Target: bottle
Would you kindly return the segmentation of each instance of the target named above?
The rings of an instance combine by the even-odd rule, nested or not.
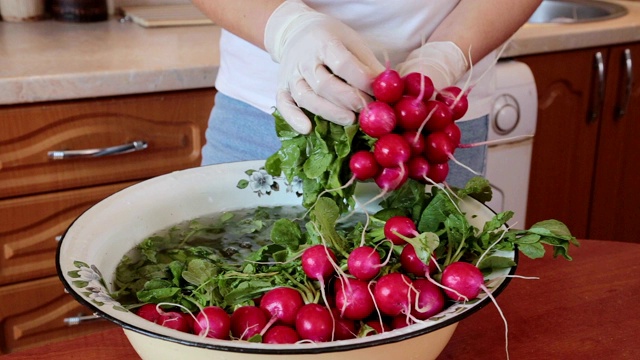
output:
[[[51,15],[55,20],[71,22],[91,22],[104,21],[108,19],[108,7],[107,0],[51,0],[50,9]]]

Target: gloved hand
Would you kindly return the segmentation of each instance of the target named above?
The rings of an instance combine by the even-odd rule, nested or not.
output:
[[[276,98],[277,109],[286,121],[299,133],[306,134],[311,131],[312,125],[301,107],[328,120],[344,126],[355,122],[355,113],[371,100],[371,83],[374,77],[384,70],[384,66],[378,61],[359,34],[341,22],[327,15],[317,12],[298,0],[289,0],[280,5],[269,18],[265,30],[264,44],[272,59],[280,64],[280,71],[278,75],[278,92]]]
[[[401,76],[407,75],[412,72],[417,72],[429,76],[433,83],[436,91],[448,86],[454,85],[467,71],[468,64],[465,55],[455,43],[451,42],[428,42],[419,48],[412,51],[404,62],[398,65],[397,69]]]

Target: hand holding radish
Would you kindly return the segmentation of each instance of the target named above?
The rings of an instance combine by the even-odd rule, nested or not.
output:
[[[359,34],[338,20],[313,10],[300,1],[285,1],[270,17],[265,30],[265,47],[275,61],[280,63],[280,69],[276,101],[279,112],[295,131],[306,135],[312,130],[311,122],[301,109],[301,107],[328,120],[344,126],[355,122],[355,112],[363,106],[363,100],[371,99],[366,93],[371,93],[371,79],[384,69]]]
[[[412,73],[418,73],[429,76],[435,89],[439,90],[455,84],[468,69],[468,62],[462,50],[453,42],[428,42],[419,48],[412,51],[405,61],[397,66],[398,71],[402,77]]]

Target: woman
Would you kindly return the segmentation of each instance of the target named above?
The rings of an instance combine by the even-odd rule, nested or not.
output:
[[[496,51],[531,15],[542,0],[458,0],[403,0],[392,2],[381,0],[233,0],[192,0],[198,7],[223,29],[220,45],[221,63],[216,83],[218,92],[206,135],[207,143],[203,148],[203,165],[244,160],[263,159],[276,152],[280,145],[274,129],[272,114],[275,108],[296,131],[307,134],[312,128],[301,107],[338,124],[350,124],[356,120],[356,114],[371,97],[370,81],[388,65],[403,75],[417,71],[429,76],[437,89],[456,84],[461,86],[469,80],[473,87],[469,97],[470,107],[464,119],[459,123],[465,143],[486,140],[493,80],[491,68],[496,56]],[[486,147],[456,150],[456,158],[479,173],[483,173]],[[473,173],[453,165],[446,182],[456,186],[462,186]]]

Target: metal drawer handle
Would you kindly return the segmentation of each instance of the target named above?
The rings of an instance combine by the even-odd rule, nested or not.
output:
[[[57,150],[48,152],[48,157],[53,160],[58,160],[84,158],[90,158],[117,155],[146,149],[148,145],[146,141],[138,140],[130,143],[111,147],[94,149],[74,150]]]
[[[97,315],[93,314],[95,315],[85,315],[87,316],[80,315],[73,317],[66,318],[63,320],[66,325],[69,326],[79,325],[80,323],[84,323],[97,320],[101,320],[102,318]]]
[[[616,118],[620,118],[624,116],[627,112],[631,96],[633,85],[634,76],[633,75],[633,66],[632,59],[631,50],[627,48],[624,52],[624,56],[622,59],[624,69],[623,74],[624,91],[616,107]]]
[[[594,57],[594,70],[596,71],[594,85],[592,89],[590,109],[589,110],[587,122],[590,123],[598,119],[600,115],[603,104],[605,92],[605,78],[604,61],[603,56],[601,52],[597,52]]]

